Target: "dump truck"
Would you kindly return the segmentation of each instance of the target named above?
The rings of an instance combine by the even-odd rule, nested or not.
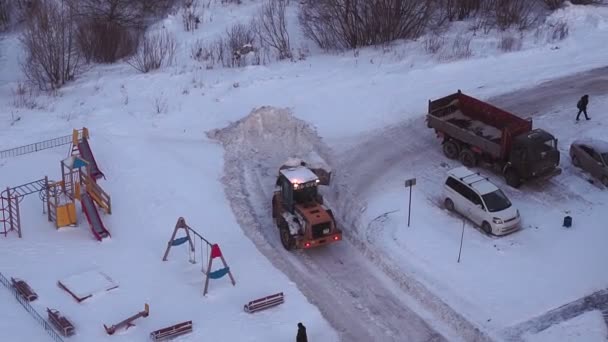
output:
[[[560,154],[557,148],[557,140],[553,135],[542,129],[532,129],[532,119],[524,119],[490,104],[467,95],[458,90],[458,92],[435,100],[429,100],[427,119],[427,126],[435,130],[436,134],[442,141],[445,156],[451,159],[457,159],[467,167],[473,167],[479,164],[485,164],[504,175],[507,184],[516,188],[526,181],[534,179],[546,179],[562,173],[558,166],[560,161]]]
[[[279,231],[281,243],[286,250],[299,249],[307,249],[330,244],[342,240],[342,231],[337,228],[333,213],[324,203],[323,197],[318,190],[319,185],[329,185],[332,173],[325,168],[309,166],[306,162],[300,159],[290,159],[280,167],[272,200],[272,217]]]

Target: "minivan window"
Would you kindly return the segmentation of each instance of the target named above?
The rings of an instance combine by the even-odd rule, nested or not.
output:
[[[495,212],[504,210],[508,208],[512,205],[511,203],[504,193],[499,189],[495,191],[481,196],[486,204],[488,212]]]

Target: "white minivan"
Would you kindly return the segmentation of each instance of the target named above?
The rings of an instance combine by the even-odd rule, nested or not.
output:
[[[487,178],[464,167],[459,167],[449,171],[444,186],[444,204],[447,209],[451,211],[456,211],[479,226],[486,234],[499,235],[505,235],[513,232],[519,229],[521,221],[519,212],[512,204],[503,192]]]

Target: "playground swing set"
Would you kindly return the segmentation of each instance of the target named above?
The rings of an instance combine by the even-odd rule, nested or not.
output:
[[[211,243],[200,234],[186,224],[185,218],[181,217],[178,219],[171,237],[167,244],[167,247],[162,260],[167,261],[170,250],[174,246],[179,246],[188,242],[189,246],[189,261],[192,263],[196,263],[196,251],[195,244],[193,240],[193,236],[199,239],[201,248],[200,248],[202,268],[202,271],[205,276],[205,282],[203,294],[205,296],[208,292],[210,279],[220,279],[227,275],[229,276],[233,286],[235,286],[236,282],[224,257],[218,244]],[[224,267],[211,272],[213,262],[212,261],[219,257]],[[207,247],[207,269],[204,268],[203,257],[203,242]],[[184,236],[176,238],[177,232],[184,229],[185,234]]]
[[[82,209],[89,223],[94,236],[100,241],[110,235],[100,218],[97,208],[101,208],[106,214],[111,214],[111,198],[97,183],[97,179],[106,177],[99,169],[89,144],[89,132],[86,127],[80,130],[74,129],[72,135],[53,139],[4,151],[0,151],[3,156],[14,156],[70,144],[69,156],[61,161],[62,181],[50,181],[47,177],[14,187],[8,187],[0,193],[0,222],[2,226],[0,233],[7,237],[9,232],[16,232],[19,238],[22,238],[22,232],[20,204],[27,195],[38,193],[43,203],[43,214],[47,214],[48,222],[54,222],[56,229],[75,225],[79,222],[76,212],[76,200],[81,201]]]

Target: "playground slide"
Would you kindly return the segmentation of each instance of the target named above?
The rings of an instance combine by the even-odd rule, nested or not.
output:
[[[101,241],[102,239],[110,236],[110,234],[105,227],[100,217],[98,212],[97,207],[94,202],[91,198],[89,194],[85,192],[81,195],[81,199],[82,209],[86,216],[91,228],[93,234],[97,240]]]
[[[89,167],[90,174],[94,179],[98,179],[102,177],[105,179],[105,176],[99,169],[87,139],[83,137],[80,143],[78,144],[78,148],[82,156],[86,161],[90,163]]]

